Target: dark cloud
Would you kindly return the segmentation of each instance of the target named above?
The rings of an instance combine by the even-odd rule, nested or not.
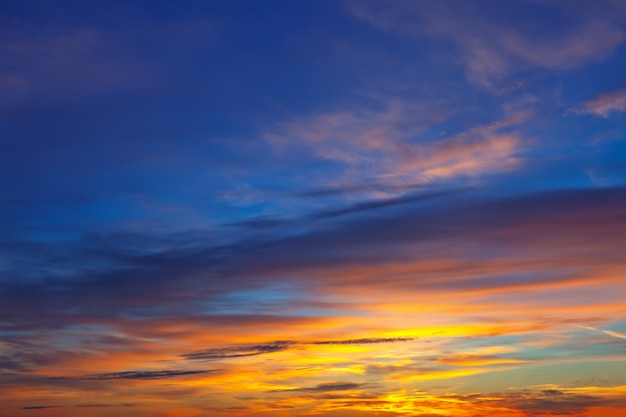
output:
[[[316,341],[277,341],[265,344],[239,345],[207,349],[180,355],[188,360],[214,360],[254,356],[283,351],[294,348],[298,346],[313,345],[359,345],[406,342],[414,340],[416,338],[363,338],[359,339],[334,340]]]
[[[371,344],[392,343],[407,342],[412,341],[417,339],[415,338],[400,337],[398,338],[364,338],[358,339],[336,340],[310,342],[310,344],[321,345],[356,345]]]
[[[551,390],[543,390],[542,393],[548,396],[559,396],[564,394],[564,392],[559,390],[549,389]]]
[[[40,406],[25,406],[21,408],[24,410],[33,410],[44,409],[55,408],[59,408],[62,406],[47,405],[44,405]]]
[[[208,349],[196,352],[180,355],[185,358],[192,360],[212,360],[233,358],[253,356],[277,352],[283,351],[288,349],[296,343],[292,341],[277,341],[272,343],[251,345],[235,346]]]
[[[356,389],[362,386],[364,384],[360,384],[348,382],[334,382],[332,383],[326,383],[318,384],[317,386],[308,388],[302,388],[298,389],[299,391],[312,392],[319,392],[340,391],[351,390]]]
[[[3,367],[16,373],[11,375],[23,374],[32,370],[37,367],[49,365],[71,359],[77,355],[70,350],[62,349],[42,341],[40,337],[21,337],[7,332],[7,336],[3,338],[2,343],[4,349],[9,355],[3,361],[0,357],[0,369]],[[61,329],[58,325],[57,329]]]
[[[460,192],[460,190],[441,190],[437,190],[411,194],[399,197],[366,201],[357,204],[346,206],[342,206],[332,209],[316,212],[300,218],[290,219],[267,218],[261,217],[243,221],[228,223],[224,226],[231,226],[244,227],[250,229],[269,229],[287,225],[297,225],[302,226],[307,224],[312,220],[319,220],[330,219],[341,216],[361,213],[374,210],[394,207],[422,202]],[[398,187],[390,186],[386,188],[382,186],[378,186],[377,190],[391,192],[408,189],[418,188],[417,186]],[[373,191],[375,186],[368,186],[364,185],[355,188],[348,187],[347,191],[365,190],[369,189]],[[326,193],[341,193],[341,189],[332,189],[332,191],[326,190],[319,191],[322,197]],[[419,188],[424,188],[426,186],[420,186]],[[311,197],[315,197],[315,193]]]
[[[311,216],[314,219],[321,219],[332,218],[340,216],[353,214],[386,208],[411,204],[430,200],[454,194],[459,192],[459,190],[439,190],[409,195],[401,197],[379,200],[369,201],[346,207],[324,211],[316,213]]]
[[[365,384],[361,384],[350,382],[332,382],[330,383],[322,383],[317,385],[313,387],[308,387],[291,389],[283,390],[273,390],[268,392],[311,392],[313,393],[322,392],[344,391],[358,389]]]
[[[165,371],[131,371],[108,373],[99,374],[92,376],[80,378],[82,379],[91,380],[117,380],[121,379],[138,380],[167,379],[190,375],[203,374],[214,372],[217,370],[197,370],[193,371],[171,370]]]
[[[355,193],[384,192],[395,192],[420,189],[430,187],[432,187],[432,185],[424,183],[411,184],[407,185],[389,184],[376,184],[369,183],[365,184],[355,184],[336,187],[329,187],[310,190],[295,194],[296,197],[313,198],[341,196],[348,194]]]
[[[261,219],[253,219],[244,221],[228,223],[224,226],[230,226],[243,227],[251,229],[268,229],[276,227],[285,224],[285,220],[271,219],[265,219],[259,218]]]
[[[230,407],[203,407],[202,409],[204,410],[221,413],[236,412],[242,412],[250,409],[249,407],[243,406],[234,406]]]
[[[25,369],[24,365],[18,361],[17,361],[13,358],[6,356],[0,356],[0,369],[15,371],[21,371]]]

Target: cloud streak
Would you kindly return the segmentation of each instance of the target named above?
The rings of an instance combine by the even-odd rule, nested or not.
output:
[[[148,380],[167,379],[215,372],[215,370],[195,370],[191,371],[173,370],[167,370],[163,371],[130,371],[107,373],[81,378],[87,380]]]
[[[312,150],[320,158],[338,163],[347,173],[340,181],[354,181],[353,175],[358,172],[357,180],[384,181],[390,185],[380,194],[402,192],[407,183],[435,184],[452,179],[467,177],[473,178],[482,175],[508,171],[517,167],[520,161],[519,154],[523,153],[526,141],[515,128],[534,116],[531,108],[511,112],[503,118],[484,125],[474,126],[466,131],[432,140],[421,137],[425,131],[435,126],[451,113],[450,109],[446,110],[447,115],[431,116],[433,104],[416,105],[402,102],[387,103],[383,102],[381,110],[346,111],[312,116],[279,124],[265,135],[266,140],[282,149],[297,149],[303,146]],[[415,121],[415,114],[422,115]]]
[[[588,100],[573,111],[580,113],[585,113],[605,118],[610,118],[613,114],[622,112],[626,110],[626,87],[600,94]]]
[[[45,405],[41,405],[43,406],[25,406],[21,408],[24,410],[35,410],[46,409],[55,408],[59,408],[62,406]]]
[[[415,338],[407,337],[398,337],[390,338],[373,337],[367,338],[336,340],[304,341],[277,341],[270,343],[262,344],[233,346],[208,349],[180,355],[187,360],[217,360],[238,358],[276,353],[308,345],[354,345],[352,346],[379,344],[409,342],[415,340]]]
[[[363,385],[361,384],[350,382],[332,382],[328,383],[322,383],[312,387],[298,388],[282,390],[274,391],[270,392],[300,392],[321,393],[339,391],[343,391],[354,390],[359,388]]]
[[[615,338],[620,339],[626,340],[626,333],[618,332],[617,331],[605,330],[598,329],[594,327],[588,326],[578,326],[584,329],[591,330],[593,331],[602,333]]]
[[[180,355],[185,358],[192,360],[213,360],[235,358],[254,356],[278,352],[280,352],[288,349],[295,343],[290,341],[277,341],[272,343],[255,345],[234,346],[221,348],[214,348],[196,352]]]

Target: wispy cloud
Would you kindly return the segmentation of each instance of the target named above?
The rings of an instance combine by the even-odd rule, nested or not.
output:
[[[226,347],[212,348],[186,354],[182,354],[181,357],[191,360],[211,360],[228,359],[253,356],[275,353],[284,351],[302,346],[311,345],[365,345],[410,342],[416,338],[406,337],[384,338],[376,337],[367,338],[336,340],[302,341],[277,341],[265,344],[245,345],[235,345]]]
[[[614,51],[626,38],[621,25],[626,19],[626,11],[615,2],[603,1],[601,5],[570,7],[569,3],[554,2],[535,5],[535,18],[524,25],[524,21],[511,19],[512,10],[527,11],[528,5],[521,2],[503,8],[486,1],[470,2],[446,1],[433,3],[409,1],[388,2],[377,0],[350,1],[346,4],[356,17],[386,30],[399,31],[415,36],[440,38],[452,41],[458,46],[464,60],[468,80],[496,92],[505,90],[510,76],[525,66],[536,66],[555,70],[571,68],[604,58]],[[553,29],[555,17],[570,29],[566,31],[557,31]],[[540,42],[532,35],[539,30],[544,34]],[[542,20],[537,17],[548,11],[551,19]],[[597,13],[598,8],[607,13]]]
[[[276,342],[265,344],[234,346],[219,348],[213,348],[186,354],[180,355],[184,358],[194,360],[212,360],[234,358],[254,356],[283,351],[288,349],[295,343],[291,341],[276,341]]]
[[[588,100],[572,110],[577,113],[584,113],[602,117],[609,118],[614,113],[622,112],[626,110],[626,87],[625,87],[612,91],[600,94],[591,99]]]
[[[278,390],[270,391],[273,392],[307,392],[318,393],[339,391],[343,391],[352,390],[360,388],[363,384],[356,383],[352,382],[331,382],[329,383],[322,383],[312,387],[294,388],[290,389]]]
[[[319,341],[309,342],[310,344],[321,345],[366,345],[371,344],[394,343],[410,342],[417,338],[405,337],[397,337],[395,338],[365,338],[357,339],[337,340],[333,340]]]
[[[487,124],[475,126],[457,134],[435,138],[423,137],[424,131],[442,121],[452,110],[442,111],[434,103],[422,104],[408,103],[401,100],[394,100],[389,103],[383,101],[381,110],[346,110],[333,113],[314,115],[279,124],[264,135],[268,141],[284,149],[296,149],[303,146],[311,150],[320,158],[340,163],[344,173],[342,181],[366,180],[390,184],[386,194],[402,192],[401,185],[434,183],[465,176],[470,177],[508,170],[517,166],[520,161],[518,155],[526,146],[525,141],[517,128],[534,116],[531,107],[505,114],[503,118]]]
[[[35,410],[46,409],[55,408],[59,408],[62,406],[48,405],[40,405],[36,406],[25,406],[21,408],[24,410]]]
[[[396,198],[389,198],[381,200],[368,201],[351,206],[345,207],[319,212],[312,215],[313,219],[321,219],[332,218],[345,215],[350,215],[378,209],[390,208],[396,206],[400,206],[415,203],[423,202],[459,193],[461,190],[447,190],[442,190],[413,194]]]
[[[151,380],[162,379],[167,379],[192,375],[204,374],[214,372],[216,370],[195,370],[191,371],[173,370],[167,370],[163,371],[132,371],[118,372],[99,374],[81,378],[87,380],[93,379],[94,380]]]
[[[626,340],[626,333],[619,332],[610,330],[604,330],[600,329],[590,326],[582,326],[582,325],[578,327],[585,329],[590,330],[597,332],[602,333],[615,338],[622,339]]]

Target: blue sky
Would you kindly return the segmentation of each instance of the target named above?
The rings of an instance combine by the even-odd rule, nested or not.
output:
[[[481,416],[614,415],[624,408],[623,346],[626,334],[623,237],[626,230],[626,6],[619,0],[410,1],[406,0],[201,1],[41,2],[33,0],[3,4],[0,22],[0,398],[8,406],[0,415],[78,415],[86,405],[98,416],[297,415]]]

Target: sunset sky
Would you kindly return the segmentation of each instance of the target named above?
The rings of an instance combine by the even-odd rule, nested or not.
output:
[[[0,4],[0,417],[301,417],[626,417],[626,0],[249,0],[145,1],[18,0]]]

